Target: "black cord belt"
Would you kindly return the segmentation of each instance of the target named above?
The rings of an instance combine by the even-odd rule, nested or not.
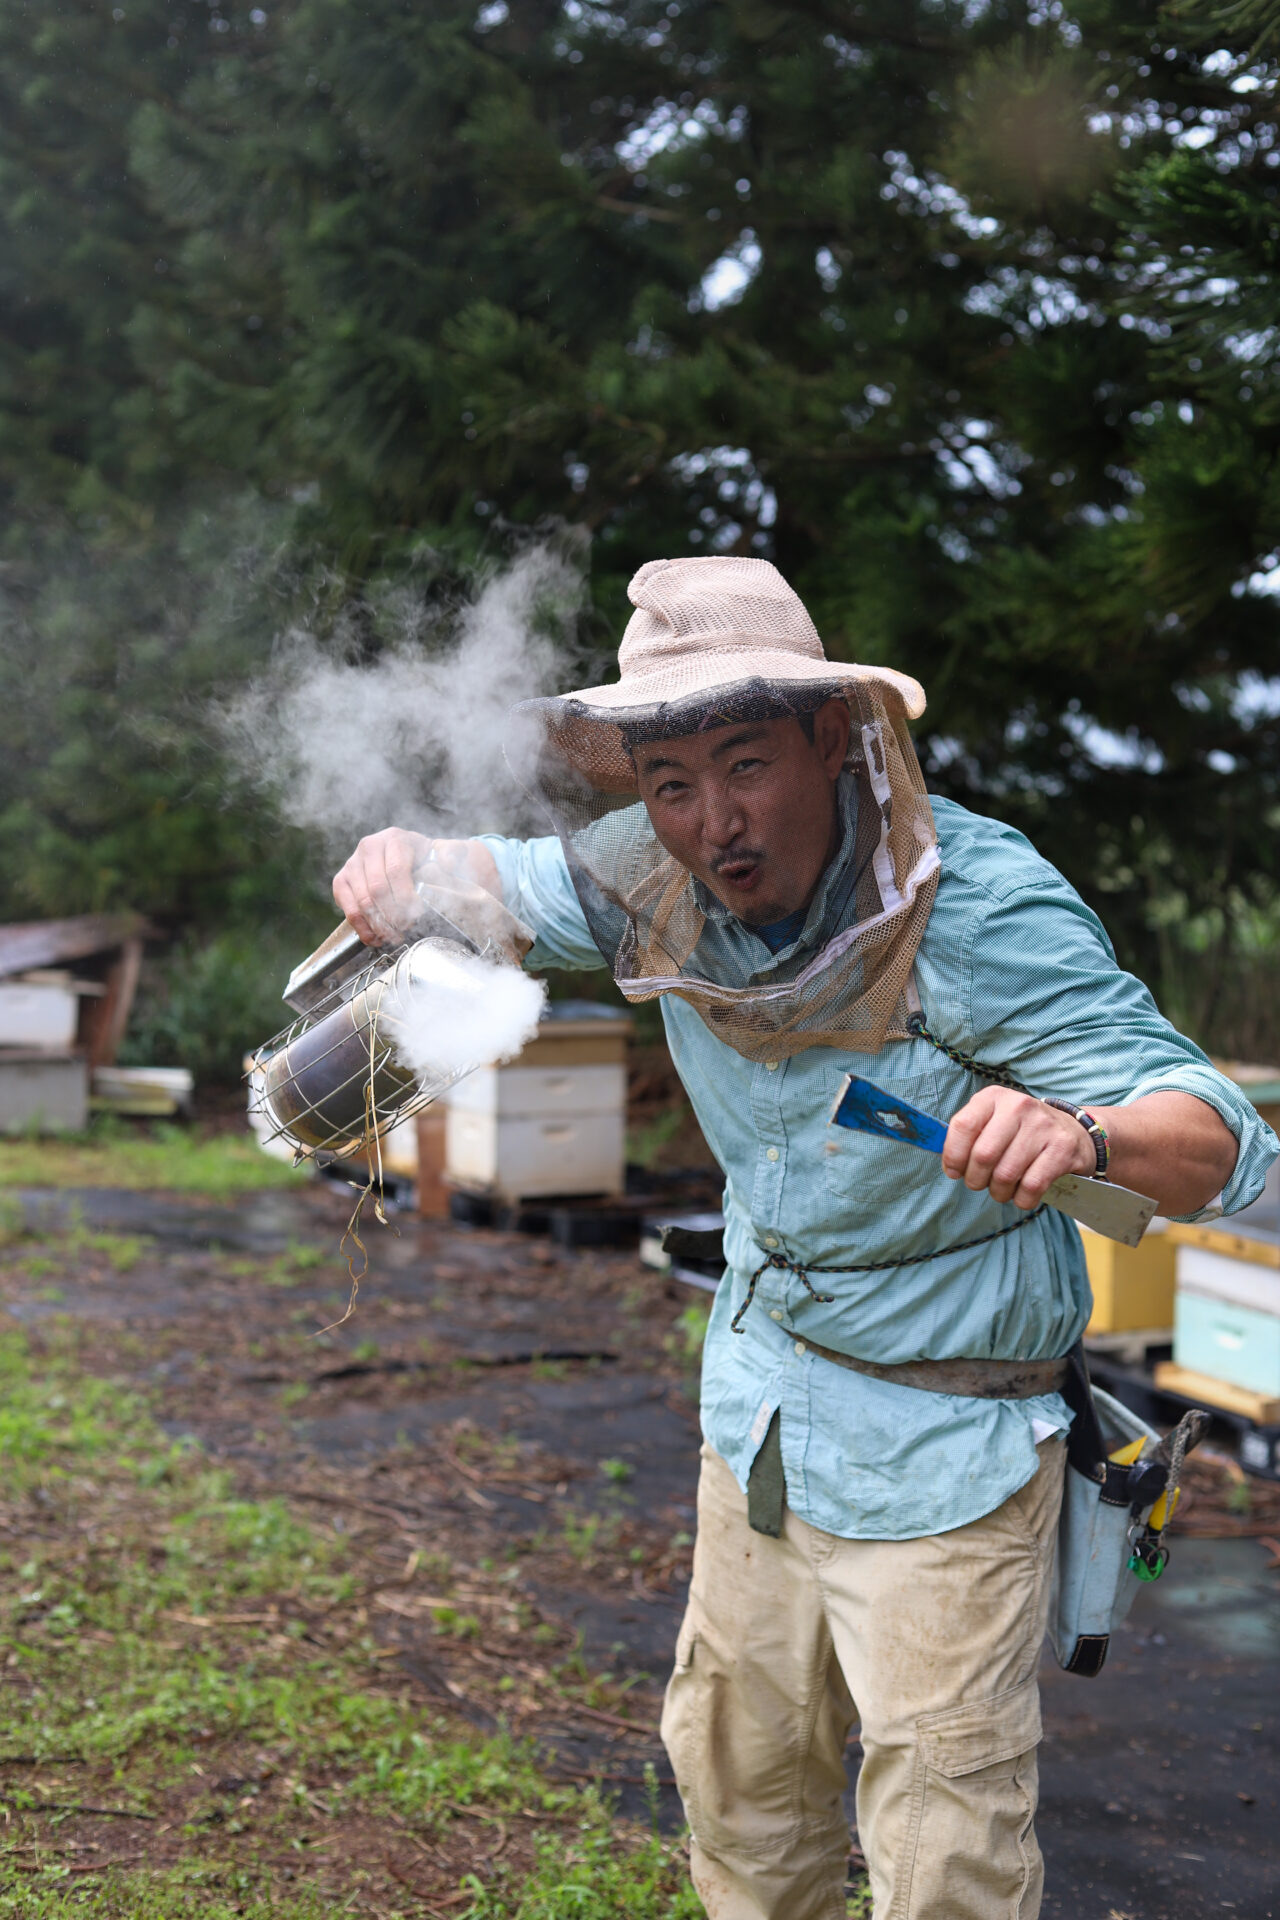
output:
[[[741,1334],[743,1329],[740,1323],[753,1302],[760,1278],[770,1268],[785,1270],[799,1278],[811,1298],[818,1304],[832,1304],[835,1294],[816,1292],[809,1279],[809,1274],[849,1274],[888,1271],[921,1264],[944,1256],[974,1249],[1021,1230],[1045,1210],[1038,1206],[1010,1224],[970,1240],[920,1254],[882,1261],[843,1266],[817,1266],[794,1262],[780,1252],[769,1252],[751,1276],[746,1297],[731,1321],[731,1331]]]

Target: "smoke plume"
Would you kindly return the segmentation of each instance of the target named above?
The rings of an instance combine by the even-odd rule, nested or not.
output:
[[[479,1064],[498,1063],[514,1057],[535,1032],[546,1000],[546,983],[514,966],[470,955],[446,953],[425,943],[413,955],[413,991],[401,993],[386,1025],[393,1033],[396,1054],[403,1064],[411,1068],[426,1091],[438,1088]]]
[[[583,596],[582,573],[563,552],[539,544],[481,583],[472,600],[446,608],[404,587],[385,595],[371,612],[383,643],[375,658],[357,659],[341,631],[324,639],[307,630],[291,630],[278,644],[271,668],[222,710],[221,730],[241,771],[270,799],[283,819],[308,831],[329,859],[340,863],[362,835],[392,825],[441,836],[538,830],[544,825],[510,772],[502,752],[508,712],[514,702],[558,691],[574,667],[572,634]]]

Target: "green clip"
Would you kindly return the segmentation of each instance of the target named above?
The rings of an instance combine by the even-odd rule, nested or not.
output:
[[[1149,1583],[1158,1579],[1167,1565],[1168,1551],[1155,1536],[1148,1535],[1138,1540],[1128,1562],[1128,1569],[1141,1581]]]

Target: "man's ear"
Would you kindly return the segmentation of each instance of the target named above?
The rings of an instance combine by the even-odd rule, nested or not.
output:
[[[828,776],[833,782],[837,779],[847,756],[851,725],[851,715],[846,700],[833,696],[814,713],[814,747]]]

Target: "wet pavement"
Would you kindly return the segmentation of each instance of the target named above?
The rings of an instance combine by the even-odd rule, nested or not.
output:
[[[596,1772],[638,1808],[644,1762],[668,1768],[651,1734],[687,1582],[697,1468],[696,1418],[682,1316],[695,1297],[646,1272],[630,1254],[573,1254],[523,1236],[471,1232],[399,1215],[393,1234],[369,1225],[372,1264],[352,1320],[316,1339],[347,1305],[346,1265],[334,1257],[349,1201],[314,1189],[215,1205],[135,1193],[88,1191],[20,1195],[29,1230],[79,1245],[55,1280],[25,1278],[20,1248],[4,1264],[3,1304],[28,1324],[59,1314],[95,1330],[105,1372],[131,1373],[156,1394],[168,1430],[191,1435],[255,1486],[311,1503],[305,1511],[385,1533],[385,1557],[439,1548],[481,1590],[511,1565],[549,1652],[627,1683],[625,1716],[552,1703],[530,1708],[527,1729],[572,1777]],[[1049,1868],[1044,1913],[1059,1920],[1280,1920],[1280,1754],[1276,1718],[1280,1652],[1280,1551],[1257,1539],[1180,1539],[1163,1580],[1142,1591],[1099,1679],[1069,1677],[1045,1660],[1040,1833]],[[378,1629],[428,1693],[446,1691],[479,1724],[493,1724],[490,1652],[441,1644],[430,1620],[390,1602]],[[146,1236],[134,1257],[113,1262],[91,1243],[100,1236]],[[541,1670],[521,1646],[532,1687]],[[678,1817],[669,1787],[662,1815]]]
[[[1134,1920],[1200,1920],[1232,1913],[1257,1920],[1280,1914],[1280,1749],[1276,1713],[1280,1660],[1280,1581],[1257,1540],[1175,1540],[1170,1564],[1161,1580],[1141,1593],[1101,1675],[1091,1682],[1064,1674],[1048,1662],[1043,1671],[1045,1738],[1041,1753],[1042,1809],[1039,1827],[1049,1869],[1044,1913],[1063,1917],[1127,1915]]]

